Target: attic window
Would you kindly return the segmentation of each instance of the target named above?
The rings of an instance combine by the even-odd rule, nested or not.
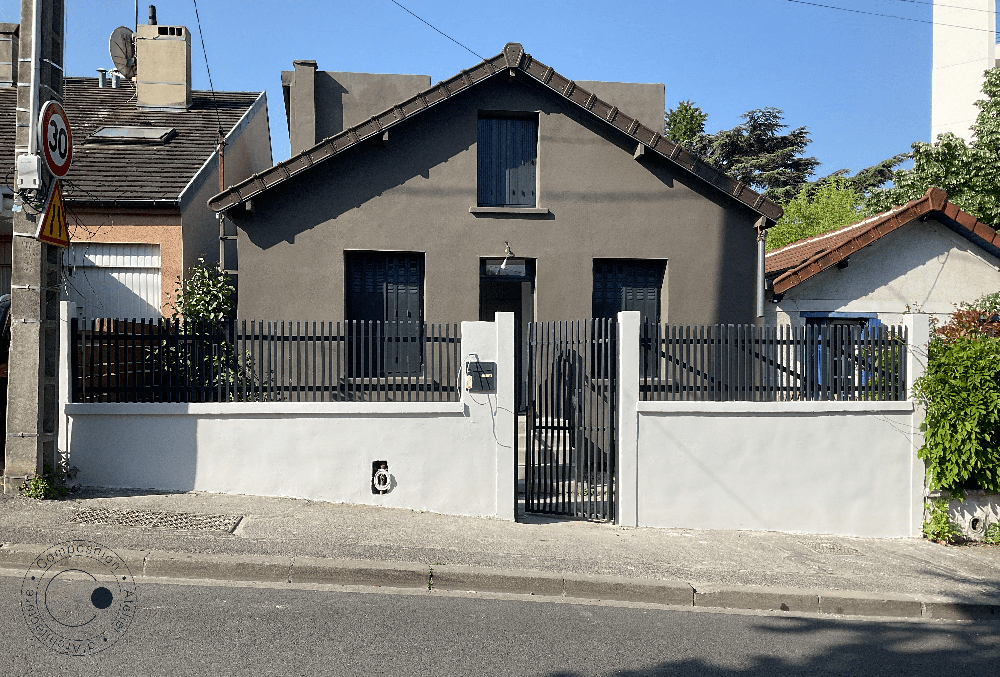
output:
[[[177,135],[176,129],[165,127],[106,126],[99,129],[86,139],[86,143],[115,143],[138,144],[165,144]]]

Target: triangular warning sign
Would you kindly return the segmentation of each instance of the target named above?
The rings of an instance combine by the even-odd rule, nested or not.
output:
[[[39,241],[58,246],[68,247],[70,243],[69,234],[67,228],[63,197],[60,183],[57,178],[53,184],[36,236]]]

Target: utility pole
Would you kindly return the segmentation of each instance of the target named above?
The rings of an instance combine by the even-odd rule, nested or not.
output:
[[[64,0],[21,0],[20,49],[18,68],[15,152],[18,173],[13,226],[11,293],[11,338],[7,408],[7,420],[3,485],[5,493],[14,493],[26,476],[43,471],[44,466],[56,467],[57,455],[56,444],[59,421],[58,375],[60,330],[61,248],[38,241],[35,237],[41,215],[40,211],[54,180],[40,156],[37,135],[39,110],[50,100],[63,102]]]

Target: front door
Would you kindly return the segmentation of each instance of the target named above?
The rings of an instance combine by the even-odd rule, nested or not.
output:
[[[526,370],[527,353],[524,349],[528,323],[533,321],[535,262],[529,259],[500,258],[494,259],[481,259],[479,321],[493,321],[497,312],[514,312],[515,338],[514,346],[515,378],[515,401],[519,412],[524,411],[527,405],[523,381]]]

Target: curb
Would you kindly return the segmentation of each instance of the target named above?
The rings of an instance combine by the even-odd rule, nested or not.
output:
[[[705,608],[809,613],[858,616],[958,620],[1000,619],[1000,602],[975,602],[944,597],[768,587],[696,585],[678,581],[641,579],[600,575],[561,574],[539,571],[519,571],[452,565],[431,565],[409,562],[388,562],[310,557],[247,556],[173,552],[116,550],[135,576],[147,578],[199,579],[275,583],[307,583],[550,596],[589,600],[630,602]],[[0,545],[0,569],[26,569],[49,545],[5,544]]]

